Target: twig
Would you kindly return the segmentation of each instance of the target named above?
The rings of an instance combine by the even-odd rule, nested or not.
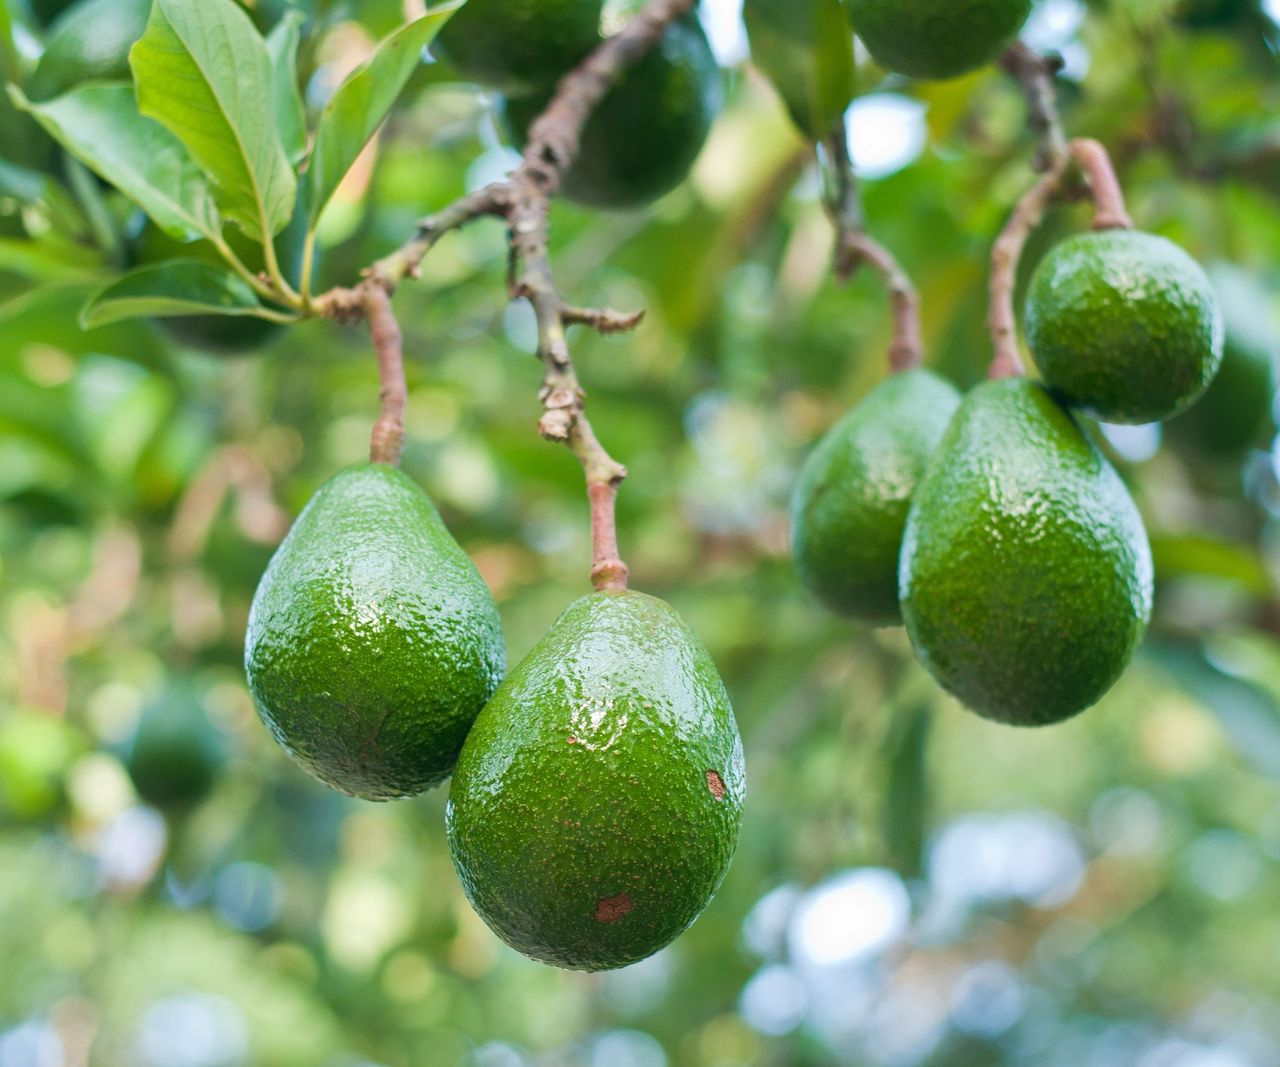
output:
[[[1068,144],[1058,110],[1053,78],[1062,68],[1062,59],[1057,56],[1042,56],[1020,41],[1014,41],[999,58],[1001,67],[1019,82],[1027,101],[1028,109],[1027,125],[1037,138],[1038,150],[1032,167],[1038,172],[1047,172],[1067,155]]]
[[[379,367],[381,412],[371,434],[370,459],[373,463],[398,465],[404,441],[404,415],[407,399],[401,332],[390,303],[390,296],[384,288],[374,285],[365,290],[365,310]]]
[[[891,252],[867,233],[844,124],[839,122],[822,144],[827,181],[824,205],[836,229],[835,272],[840,281],[848,282],[864,262],[876,271],[888,291],[893,313],[893,335],[889,351],[890,368],[894,373],[918,367],[922,363],[923,347],[918,294],[908,274]]]
[[[1122,190],[1107,150],[1100,142],[1090,139],[1076,139],[1069,144],[1071,156],[1087,179],[1095,208],[1092,228],[1096,231],[1111,229],[1132,229],[1133,223],[1127,211]]]

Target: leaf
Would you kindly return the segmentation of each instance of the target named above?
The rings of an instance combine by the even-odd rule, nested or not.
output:
[[[288,160],[296,165],[305,154],[307,129],[304,104],[298,89],[296,61],[300,38],[301,13],[291,8],[280,20],[265,39],[271,62],[276,121]]]
[[[179,140],[162,126],[139,113],[132,89],[128,85],[90,84],[39,105],[29,102],[16,89],[12,91],[16,103],[35,117],[51,136],[73,155],[139,205],[164,231],[181,240],[199,234],[209,238],[220,233],[220,222],[210,186]]]
[[[257,241],[279,232],[288,223],[295,201],[297,180],[286,156],[277,123],[271,59],[265,44],[245,12],[232,0],[155,0],[146,32],[131,50],[130,57],[140,111],[165,125],[185,146],[219,190],[218,201],[226,215]]]
[[[129,318],[145,316],[159,317],[205,314],[242,316],[259,314],[263,308],[252,288],[241,278],[227,270],[194,260],[171,260],[134,270],[93,295],[80,313],[81,326],[87,329]]]
[[[750,40],[753,62],[774,84],[798,128],[813,142],[822,139],[839,120],[853,99],[855,90],[855,69],[853,37],[839,0],[745,0],[744,15]]]
[[[382,42],[373,56],[346,79],[326,105],[319,120],[310,168],[312,188],[309,229],[314,229],[317,220],[343,178],[383,121],[421,60],[421,52],[434,38],[460,4],[454,3],[436,10],[397,31]]]
[[[1156,572],[1161,579],[1192,577],[1216,579],[1233,584],[1254,595],[1264,597],[1270,595],[1272,584],[1265,564],[1254,548],[1194,535],[1166,535],[1151,537],[1152,556]]]

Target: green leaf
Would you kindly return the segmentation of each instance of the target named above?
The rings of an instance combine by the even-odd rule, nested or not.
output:
[[[1255,548],[1195,535],[1152,535],[1151,544],[1154,565],[1161,580],[1189,577],[1217,579],[1240,587],[1250,593],[1263,598],[1271,593],[1272,584],[1265,564]]]
[[[87,329],[129,318],[145,316],[158,317],[204,314],[243,316],[260,314],[264,310],[252,288],[237,275],[209,264],[191,260],[171,260],[134,270],[92,296],[80,313],[80,324]]]
[[[179,240],[198,234],[208,237],[220,234],[220,222],[209,184],[181,143],[166,128],[140,114],[130,86],[98,83],[84,86],[40,105],[29,102],[16,90],[11,90],[16,102],[36,118],[52,137],[77,158],[143,208],[161,228]]]
[[[798,128],[814,142],[823,138],[840,119],[854,97],[855,88],[854,39],[839,0],[745,0],[744,15],[750,40],[753,62],[774,84]]]
[[[140,111],[165,125],[184,145],[216,186],[222,211],[255,240],[278,233],[288,223],[296,198],[296,177],[287,159],[277,122],[271,59],[266,45],[243,10],[231,0],[156,0],[145,35],[133,46],[130,56]]]
[[[310,168],[312,186],[310,229],[314,229],[317,220],[343,178],[383,121],[421,60],[421,52],[434,38],[460,4],[454,3],[436,10],[404,27],[384,40],[370,60],[354,71],[337,90],[324,109],[319,120]]]
[[[296,165],[306,152],[306,121],[304,104],[299,92],[296,60],[300,37],[301,14],[295,9],[290,9],[280,20],[266,38],[266,46],[271,60],[276,120],[282,142],[290,162]]]

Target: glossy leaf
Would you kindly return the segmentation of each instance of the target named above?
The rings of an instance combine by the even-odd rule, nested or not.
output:
[[[421,52],[434,38],[460,4],[455,3],[438,9],[401,29],[383,41],[374,55],[346,79],[323,110],[318,125],[310,168],[312,187],[310,214],[312,228],[343,178],[386,117],[410,77],[421,61]]]
[[[174,0],[156,0],[145,35],[133,46],[130,56],[140,111],[165,125],[186,147],[217,188],[217,200],[224,213],[256,240],[280,232],[290,219],[296,194],[296,177],[288,161],[278,125],[275,95],[263,88],[272,85],[272,61],[266,45],[243,10],[231,0],[205,0],[197,4]]]
[[[192,260],[172,260],[134,270],[92,296],[80,314],[80,322],[86,329],[128,318],[144,316],[160,317],[198,314],[253,315],[264,310],[252,288],[233,273],[208,264]]]
[[[301,15],[296,9],[289,9],[267,36],[266,43],[272,66],[272,80],[276,118],[281,140],[290,161],[296,165],[305,154],[307,136],[305,110],[298,88],[297,53],[300,37]]]

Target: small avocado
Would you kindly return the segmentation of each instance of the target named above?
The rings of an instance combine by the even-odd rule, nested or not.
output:
[[[344,793],[373,801],[411,796],[441,782],[449,775],[473,720],[496,687],[505,668],[505,645],[496,606],[487,587],[422,490],[401,471],[385,464],[361,464],[338,473],[315,494],[272,559],[255,594],[247,627],[245,660],[250,689],[261,717],[285,750],[315,777]]]
[[[545,90],[578,63],[601,41],[598,29],[604,0],[469,0],[440,31],[432,47],[434,51],[469,79],[508,94],[527,94]]]
[[[1069,404],[1104,422],[1141,424],[1167,419],[1189,407],[1208,388],[1222,360],[1223,318],[1206,272],[1179,247],[1161,236],[1117,229],[1077,235],[1055,246],[1038,265],[1028,291],[1025,316],[1028,344],[1045,382]]]
[[[1031,0],[849,0],[848,11],[855,31],[878,64],[890,70],[919,79],[950,79],[994,61],[1020,31],[1032,8]]]
[[[1223,312],[1225,331],[1223,358],[1218,374],[1200,400],[1166,427],[1166,437],[1176,445],[1186,445],[1198,452],[1226,459],[1237,459],[1251,447],[1265,446],[1276,431],[1273,408],[1277,391],[1276,364],[1280,351],[1280,341],[1272,317],[1273,296],[1254,274],[1229,264],[1216,264],[1208,271]]]
[[[60,14],[50,26],[46,36],[45,49],[28,82],[27,93],[32,100],[41,101],[60,95],[90,81],[128,81],[132,78],[127,56],[131,46],[145,31],[152,0],[80,0]]]
[[[696,636],[667,603],[635,591],[592,594],[573,603],[510,675],[478,718],[466,742],[452,782],[446,820],[453,861],[471,904],[499,937],[527,956],[556,966],[591,971],[621,967],[648,957],[678,937],[702,912],[721,883],[736,847],[745,788],[742,746],[727,694],[714,665]]]
[[[147,803],[165,810],[186,809],[200,802],[210,793],[227,758],[226,737],[207,717],[197,693],[189,686],[173,685],[143,711],[126,753],[125,764],[138,794]]]
[[[899,552],[909,504],[917,484],[960,401],[960,394],[948,381],[925,369],[900,372],[882,382],[830,430],[809,456],[794,491],[791,508],[793,552],[796,570],[804,584],[834,611],[877,625],[897,625],[902,621],[897,592]]]
[[[1043,725],[1061,721],[1096,703],[1123,672],[1151,617],[1153,573],[1148,539],[1140,516],[1122,480],[1063,407],[1038,383],[1015,377],[981,384],[965,398],[928,467],[909,512],[902,550],[900,580],[904,621],[918,656],[942,686],[980,715],[1014,725]]]
[[[670,191],[685,178],[701,150],[724,98],[720,72],[703,29],[692,16],[673,24],[656,47],[621,79],[591,116],[583,132],[579,155],[565,176],[563,191],[567,198],[586,206],[614,209],[636,207],[652,201]],[[550,88],[541,94],[507,98],[502,105],[502,118],[514,142],[523,149],[531,123],[543,112],[553,93]]]

